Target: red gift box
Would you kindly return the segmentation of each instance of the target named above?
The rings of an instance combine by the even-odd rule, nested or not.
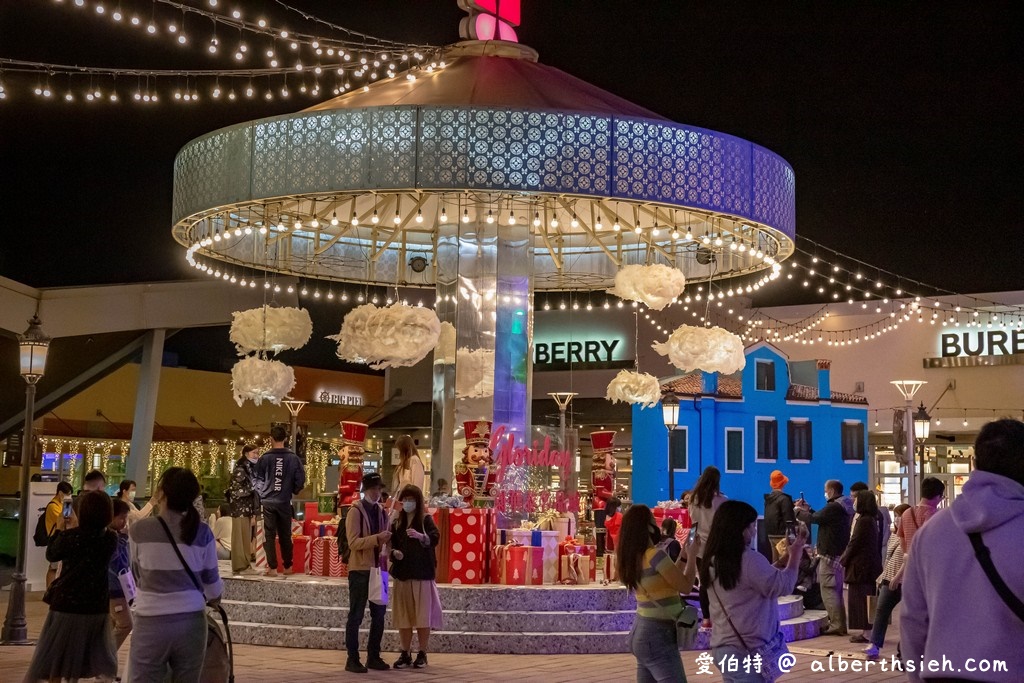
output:
[[[543,548],[530,546],[511,545],[505,546],[500,558],[501,562],[500,583],[507,585],[543,585]]]
[[[310,565],[309,574],[313,576],[324,576],[325,558],[325,543],[323,538],[312,538],[310,554]]]
[[[492,509],[451,509],[448,516],[448,528],[449,582],[455,584],[481,584],[486,582],[489,577],[490,553],[496,511]]]
[[[292,568],[294,573],[308,573],[308,568],[307,560],[309,556],[309,544],[311,539],[308,536],[298,535],[292,537],[293,547],[293,564]],[[275,537],[275,544],[280,571],[283,566],[283,556],[281,553],[280,540]]]
[[[313,538],[320,536],[320,526],[324,525],[329,529],[335,529],[331,534],[336,533],[336,524],[327,524],[334,516],[327,513],[322,513],[314,512],[311,516],[308,512],[303,523],[303,535],[309,536]]]

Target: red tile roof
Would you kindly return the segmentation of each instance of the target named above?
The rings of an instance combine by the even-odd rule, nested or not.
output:
[[[697,396],[702,395],[702,381],[700,372],[692,372],[663,382],[661,388],[663,392],[670,392],[680,395],[686,395]],[[715,395],[722,398],[731,398],[738,399],[742,398],[742,385],[740,376],[719,376],[718,391]],[[791,384],[786,396],[786,400],[816,402],[820,400],[817,387],[799,384]],[[832,391],[830,402],[863,405],[867,405],[867,398],[861,395]]]

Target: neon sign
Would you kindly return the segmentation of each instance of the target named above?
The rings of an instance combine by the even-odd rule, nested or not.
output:
[[[519,42],[514,27],[521,23],[521,0],[458,0],[459,7],[470,15],[460,22],[460,35],[465,40],[500,40],[512,42]]]

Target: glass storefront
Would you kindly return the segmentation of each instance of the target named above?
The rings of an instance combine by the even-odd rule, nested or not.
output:
[[[922,477],[934,476],[945,483],[944,503],[948,505],[959,495],[973,468],[973,446],[961,444],[947,445],[925,444]],[[875,484],[881,487],[882,503],[887,506],[894,506],[908,500],[908,468],[896,458],[891,447],[875,446],[873,450]],[[920,453],[917,462],[922,462]]]

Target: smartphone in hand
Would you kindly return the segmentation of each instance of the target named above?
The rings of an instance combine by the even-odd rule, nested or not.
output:
[[[695,522],[691,527],[688,536],[687,541],[687,545],[691,545],[696,541],[697,535],[698,526]]]
[[[787,540],[789,544],[793,544],[796,540],[796,533],[795,524],[792,522],[786,522],[786,534]]]
[[[67,519],[71,517],[73,510],[73,504],[71,500],[66,500],[63,504],[62,514],[65,519]]]

